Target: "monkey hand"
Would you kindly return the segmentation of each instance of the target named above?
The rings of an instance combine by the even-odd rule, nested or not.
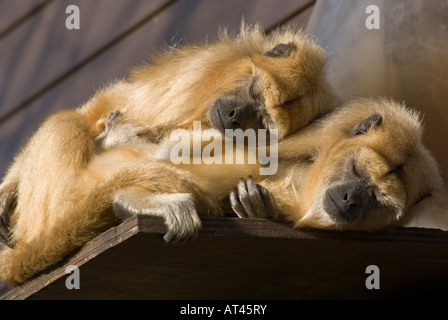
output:
[[[10,192],[6,192],[0,195],[0,241],[6,245],[12,248],[12,246],[10,243],[11,234],[8,228],[10,221],[9,215],[11,211],[15,205],[16,198],[14,193]]]
[[[167,230],[163,238],[168,243],[174,243],[184,241],[193,240],[197,235],[201,227],[201,221],[195,207],[192,196],[188,193],[184,193],[145,195],[144,193],[140,193],[135,189],[125,190],[120,192],[115,196],[114,207],[116,214],[123,220],[135,214],[154,216],[158,216],[162,217],[167,228]]]
[[[179,242],[188,241],[195,239],[201,226],[201,221],[194,207],[185,209],[185,205],[184,204],[179,207],[176,206],[167,210],[162,214],[161,214],[167,227],[167,230],[163,238],[167,243],[175,243]],[[184,209],[180,208],[184,205]]]
[[[231,207],[240,218],[274,218],[276,214],[276,207],[274,198],[270,192],[265,188],[255,183],[251,175],[247,177],[247,182],[241,177],[236,188],[232,189],[230,196]]]

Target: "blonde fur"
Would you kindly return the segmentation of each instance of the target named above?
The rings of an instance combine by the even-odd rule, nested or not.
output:
[[[423,144],[423,130],[420,118],[416,112],[391,100],[381,99],[357,99],[337,109],[327,116],[279,143],[279,170],[276,175],[258,180],[259,184],[270,190],[275,198],[278,209],[279,217],[293,222],[296,227],[309,227],[331,229],[347,229],[371,231],[393,226],[406,225],[414,213],[413,208],[418,204],[421,210],[422,203],[431,204],[429,199],[438,197],[444,188],[436,161]],[[369,208],[367,216],[345,223],[332,219],[326,210],[323,202],[328,189],[344,182],[352,169],[352,162],[359,174],[366,180],[366,189],[372,187],[375,191],[375,196],[380,204],[380,208]],[[363,134],[352,136],[351,132],[361,121],[375,114],[380,115],[383,119],[378,128],[372,128]]]

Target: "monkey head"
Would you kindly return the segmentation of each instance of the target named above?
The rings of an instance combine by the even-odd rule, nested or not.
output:
[[[363,115],[357,109],[366,112],[366,116],[349,130],[341,133],[343,137],[327,150],[319,153],[302,183],[303,187],[312,186],[308,193],[311,201],[307,212],[298,224],[334,229],[347,229],[371,231],[399,224],[411,207],[423,201],[442,189],[442,183],[436,162],[422,143],[422,125],[417,114],[400,105],[386,101],[375,102],[366,99],[354,102],[340,116],[340,121],[345,122],[344,117],[355,120]]]
[[[150,124],[153,130],[158,132],[157,142],[176,128],[190,129],[194,121],[201,121],[203,127],[214,128],[224,133],[226,129],[258,129],[277,130],[279,140],[284,138],[335,108],[339,102],[324,77],[324,68],[326,61],[325,51],[320,46],[301,31],[290,28],[284,28],[265,34],[261,25],[247,26],[243,24],[238,34],[232,35],[223,32],[217,41],[195,46],[175,47],[151,57],[152,63],[134,68],[129,76],[130,83],[124,90],[131,93],[128,99],[123,102],[124,121],[142,126]],[[141,108],[148,108],[157,112],[142,112]]]
[[[240,70],[245,70],[222,96],[215,100],[208,114],[212,126],[224,133],[226,129],[277,129],[280,140],[308,124],[316,118],[332,110],[336,106],[337,100],[322,76],[326,58],[323,49],[300,32],[294,32],[285,30],[274,33],[263,42],[263,48],[253,50],[246,56],[242,58],[226,72],[231,73],[236,73]]]

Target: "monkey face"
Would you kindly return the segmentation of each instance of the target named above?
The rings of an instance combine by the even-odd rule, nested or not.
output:
[[[332,109],[336,105],[336,100],[321,75],[325,60],[325,56],[322,49],[300,34],[296,35],[287,43],[280,43],[262,54],[251,54],[248,59],[242,59],[241,64],[250,64],[251,73],[247,75],[245,79],[239,79],[232,90],[215,101],[209,112],[209,118],[212,126],[224,133],[226,129],[260,129],[277,130],[280,139],[291,134],[306,125],[314,119]]]
[[[173,130],[179,128],[189,129],[194,121],[200,121],[209,128],[215,128],[224,133],[226,129],[258,129],[277,130],[278,139],[282,139],[308,124],[313,120],[334,109],[339,102],[323,76],[323,70],[326,60],[324,50],[302,32],[287,28],[276,30],[267,35],[258,26],[253,28],[242,28],[241,33],[233,38],[223,33],[218,42],[182,48],[173,48],[169,51],[152,57],[153,64],[135,68],[130,75],[131,85],[124,90],[132,92],[131,98],[122,103],[127,106],[123,112],[126,121],[141,126],[150,126],[159,134],[158,140]],[[147,112],[149,106],[158,112]]]
[[[406,206],[406,186],[395,171],[391,169],[386,159],[372,149],[364,146],[347,154],[348,160],[341,162],[339,174],[331,179],[323,194],[321,205],[324,213],[337,228],[357,229],[374,229],[389,225],[393,225],[402,215]]]
[[[327,151],[322,153],[313,165],[307,178],[319,181],[314,191],[315,196],[305,217],[300,221],[300,225],[306,225],[334,229],[347,229],[372,231],[395,225],[403,218],[410,208],[442,188],[442,184],[435,161],[421,143],[421,127],[415,123],[409,126],[409,119],[396,118],[393,113],[384,115],[374,114],[366,118],[356,125],[348,137],[336,143]],[[313,184],[308,180],[309,185]]]

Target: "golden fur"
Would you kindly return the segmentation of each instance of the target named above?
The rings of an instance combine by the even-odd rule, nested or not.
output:
[[[104,131],[106,118],[112,112],[120,109],[126,123],[143,126],[153,133],[152,141],[158,143],[175,128],[189,128],[194,120],[201,120],[204,127],[212,127],[209,111],[217,99],[233,92],[247,92],[250,87],[263,97],[265,113],[271,118],[265,125],[270,129],[278,129],[280,139],[284,138],[334,108],[336,101],[321,74],[326,59],[323,50],[300,32],[289,29],[280,30],[266,36],[259,27],[244,27],[234,38],[223,33],[217,42],[199,46],[193,46],[177,49],[173,48],[152,58],[153,63],[135,68],[127,79],[118,81],[99,91],[79,109],[61,111],[47,119],[18,154],[0,186],[0,207],[9,214],[12,236],[10,243],[15,249],[5,248],[0,255],[0,277],[13,285],[24,281],[37,272],[58,261],[65,255],[117,222],[112,206],[115,197],[129,197],[129,187],[136,194],[148,191],[190,193],[201,199],[201,192],[195,192],[189,176],[179,179],[179,169],[165,164],[141,163],[138,150],[115,150],[103,157],[96,153],[95,138]],[[262,55],[281,43],[292,44],[295,48],[280,58]],[[102,174],[102,167],[108,158],[113,168]],[[191,206],[187,196],[177,207]],[[15,206],[8,206],[13,198]]]
[[[337,109],[327,116],[279,143],[279,170],[275,175],[256,181],[271,192],[275,199],[278,212],[278,217],[293,222],[296,227],[307,227],[333,229],[346,229],[372,231],[391,226],[405,225],[413,218],[415,206],[421,213],[431,207],[432,199],[438,197],[443,189],[443,185],[436,161],[423,144],[423,129],[418,113],[388,99],[357,99]],[[352,221],[347,222],[334,220],[325,209],[324,201],[327,190],[348,180],[353,170],[365,183],[364,188],[374,190],[374,196],[379,203],[377,207],[366,208],[362,215]],[[381,115],[382,123],[364,133],[353,136],[352,132],[357,125],[367,118],[374,115]]]
[[[359,98],[344,105],[278,143],[278,171],[272,175],[263,176],[259,174],[260,164],[248,165],[207,165],[201,164],[173,165],[167,157],[153,156],[165,148],[164,143],[158,147],[150,145],[111,150],[98,159],[97,166],[88,171],[90,177],[101,171],[107,177],[117,168],[118,157],[128,152],[139,152],[138,160],[146,164],[157,157],[157,163],[150,166],[164,166],[162,170],[173,173],[173,179],[181,178],[190,184],[195,205],[201,208],[203,215],[209,210],[217,212],[222,208],[230,190],[236,186],[239,177],[251,175],[259,185],[267,189],[276,201],[277,218],[291,221],[295,227],[307,227],[328,229],[373,231],[395,226],[406,226],[417,214],[422,215],[433,209],[432,202],[443,194],[444,187],[436,161],[423,143],[423,125],[417,112],[391,100],[382,98],[375,99]],[[350,220],[340,219],[331,216],[324,203],[328,190],[354,180],[360,181],[362,188],[360,192],[371,193],[369,200],[375,200]],[[168,193],[171,184],[152,179],[146,189]],[[359,126],[373,116],[381,119],[368,127]],[[252,217],[265,217],[267,212],[255,211]],[[179,189],[175,192],[189,192],[188,189]]]

